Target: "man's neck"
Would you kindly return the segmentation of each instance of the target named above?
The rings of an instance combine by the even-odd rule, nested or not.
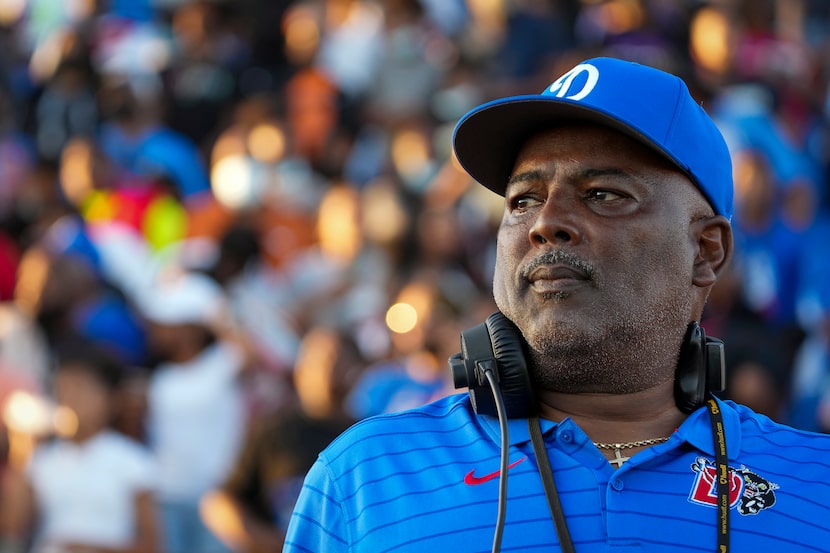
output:
[[[539,393],[540,417],[559,422],[566,418],[570,418],[585,431],[593,442],[614,443],[623,443],[669,436],[685,419],[685,415],[676,407],[673,396],[673,382],[667,382],[656,387],[635,393],[621,395],[593,393],[573,394],[545,391]]]

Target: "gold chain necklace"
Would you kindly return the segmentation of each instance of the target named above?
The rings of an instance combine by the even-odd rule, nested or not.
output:
[[[654,445],[660,443],[666,442],[670,437],[661,437],[622,443],[612,443],[592,442],[599,449],[614,450],[615,458],[608,461],[618,467],[631,458],[622,455],[622,450],[630,449],[637,447]]]

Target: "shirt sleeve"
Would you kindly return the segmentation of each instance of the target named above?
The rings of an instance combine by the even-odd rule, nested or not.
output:
[[[158,476],[159,468],[157,462],[151,454],[141,446],[135,446],[136,453],[133,455],[128,467],[124,469],[129,471],[134,488],[138,492],[150,491],[151,492],[156,492],[158,484]]]
[[[327,552],[334,553],[351,551],[351,540],[349,536],[349,518],[347,514],[347,506],[337,485],[322,457],[315,462],[306,476],[288,527],[283,553]]]

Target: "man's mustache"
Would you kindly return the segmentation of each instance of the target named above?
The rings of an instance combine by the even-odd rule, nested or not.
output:
[[[530,261],[521,270],[521,276],[527,280],[532,272],[540,267],[548,265],[565,265],[585,275],[588,280],[593,280],[594,273],[594,269],[592,265],[573,254],[562,250],[547,250]]]

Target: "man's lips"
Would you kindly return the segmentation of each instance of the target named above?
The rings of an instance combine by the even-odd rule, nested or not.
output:
[[[528,276],[528,280],[532,283],[539,281],[577,280],[589,280],[589,276],[584,272],[571,266],[561,265],[544,265],[534,269]]]
[[[556,264],[557,265],[543,265],[536,268],[531,271],[528,276],[528,280],[532,289],[537,292],[545,294],[556,293],[563,293],[575,287],[583,285],[591,279],[588,274],[572,266]]]
[[[594,271],[592,266],[574,254],[564,250],[547,250],[539,254],[520,269],[520,276],[525,279],[532,291],[545,296],[563,297],[570,292],[591,284],[594,278]]]

